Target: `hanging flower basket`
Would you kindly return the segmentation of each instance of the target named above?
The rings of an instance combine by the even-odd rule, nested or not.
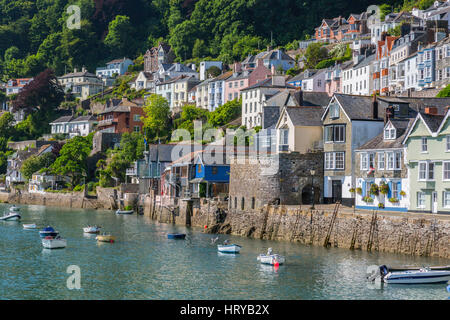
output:
[[[360,196],[362,193],[362,188],[358,187],[356,189],[356,194],[357,192]]]
[[[406,191],[405,193],[402,189],[402,192],[401,190],[399,194],[402,196],[406,196]]]
[[[368,203],[372,203],[374,201],[372,197],[368,196],[365,196],[363,199],[364,202]]]
[[[384,183],[380,185],[379,190],[380,193],[385,195],[389,193],[389,185],[385,183]]]
[[[349,191],[351,193],[355,193],[355,189],[354,188],[350,188]]]
[[[370,187],[370,193],[371,195],[375,195],[375,196],[379,195],[379,189],[378,185],[374,183],[374,185],[373,183]]]
[[[383,203],[379,203],[378,206],[378,208],[383,209],[385,208],[385,205]]]

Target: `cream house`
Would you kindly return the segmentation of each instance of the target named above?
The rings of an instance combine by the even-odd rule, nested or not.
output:
[[[84,67],[80,73],[75,68],[73,73],[66,74],[58,78],[59,84],[63,87],[66,92],[71,92],[73,96],[77,97],[83,100],[87,99],[90,96],[102,92],[104,85],[103,81],[95,75],[88,72]]]
[[[277,152],[294,152],[305,153],[323,149],[323,142],[322,123],[321,118],[323,111],[322,107],[305,107],[284,107],[281,112],[279,119],[276,125],[277,135]]]

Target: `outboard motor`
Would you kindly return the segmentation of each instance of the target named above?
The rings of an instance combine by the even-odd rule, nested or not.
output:
[[[389,271],[386,265],[382,265],[381,267],[380,265],[379,271],[380,269],[380,274],[382,278],[389,273]]]

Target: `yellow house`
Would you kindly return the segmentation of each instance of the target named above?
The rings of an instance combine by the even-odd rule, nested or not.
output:
[[[311,107],[297,106],[295,107],[284,107],[281,112],[279,119],[276,125],[277,133],[277,148],[278,152],[294,152],[305,153],[323,149],[323,131],[321,117],[323,113],[323,107]]]
[[[190,90],[200,82],[193,76],[189,77],[190,76],[179,76],[181,77],[172,84],[173,90],[173,109],[175,112],[181,110],[182,106],[188,103],[188,95]]]

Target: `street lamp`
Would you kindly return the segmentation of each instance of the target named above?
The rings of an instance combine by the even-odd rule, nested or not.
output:
[[[314,185],[314,180],[315,170],[313,169],[311,169],[310,172],[312,179],[312,205],[311,209],[315,209],[315,202]]]

